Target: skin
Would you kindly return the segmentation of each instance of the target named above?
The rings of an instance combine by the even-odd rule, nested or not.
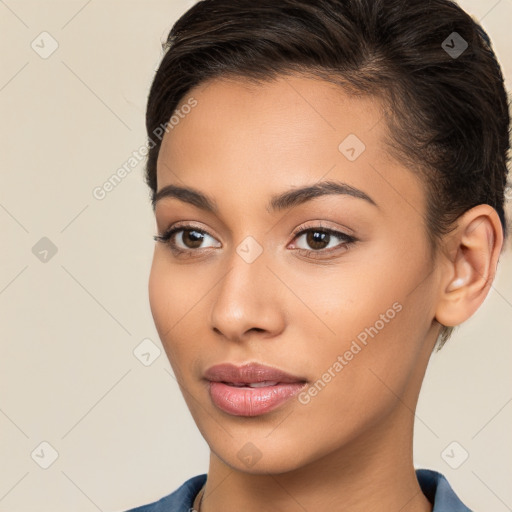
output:
[[[176,256],[165,243],[156,243],[149,283],[149,298],[155,325],[193,418],[212,451],[201,512],[326,510],[426,512],[433,509],[416,481],[412,456],[414,412],[425,371],[441,325],[459,325],[478,309],[492,284],[503,240],[499,218],[492,207],[482,204],[465,213],[432,258],[424,225],[425,191],[416,174],[389,156],[384,142],[388,134],[379,99],[348,96],[340,87],[296,74],[255,86],[243,80],[216,79],[191,90],[183,102],[193,95],[198,105],[164,137],[158,161],[158,191],[170,184],[193,187],[217,202],[219,212],[214,214],[170,196],[158,201],[154,212],[159,235],[183,220],[209,233],[195,246],[182,230],[174,236],[177,246],[189,250],[188,256]],[[213,364],[257,362],[282,369],[313,384],[348,350],[358,334],[374,324],[396,302],[402,309],[305,405],[295,398],[269,413],[254,417],[233,416],[218,409],[211,401],[203,372]],[[266,206],[272,195],[325,180],[342,181],[365,192],[377,205],[346,195],[324,195],[287,211],[271,212]],[[295,237],[294,229],[323,227],[354,235],[358,241],[346,247],[343,239],[332,235],[328,246],[308,244],[306,233]],[[357,134],[367,149],[352,163],[337,148],[348,134]],[[248,235],[256,239],[264,252],[249,264],[235,250]],[[258,461],[249,466],[238,454],[244,446]],[[454,290],[452,283],[459,278],[463,283]],[[298,249],[317,251],[312,256]]]

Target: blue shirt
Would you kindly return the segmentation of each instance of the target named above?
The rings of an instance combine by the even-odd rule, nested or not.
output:
[[[472,512],[459,499],[444,476],[437,472],[430,470],[420,469],[416,471],[417,478],[422,491],[427,498],[433,505],[433,512]],[[127,512],[188,512],[192,509],[194,500],[200,490],[206,481],[207,474],[203,474],[194,477],[188,480],[180,486],[177,490],[170,494],[153,503],[128,510]]]

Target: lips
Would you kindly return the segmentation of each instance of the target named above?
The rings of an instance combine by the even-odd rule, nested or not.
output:
[[[222,382],[237,385],[243,385],[268,382],[279,383],[289,383],[306,382],[304,378],[292,375],[278,369],[254,363],[249,363],[242,366],[237,366],[227,363],[210,367],[205,373],[205,378],[210,381],[215,382]]]
[[[273,386],[279,384],[279,382],[275,381],[263,381],[261,382],[241,383],[226,383],[235,387],[248,387],[255,388],[260,387]]]
[[[278,369],[254,363],[250,363],[242,366],[236,366],[232,364],[222,364],[211,367],[205,373],[205,377],[209,382],[209,392],[211,400],[218,408],[227,413],[236,416],[257,416],[272,411],[297,394],[306,386],[306,379],[290,374]]]

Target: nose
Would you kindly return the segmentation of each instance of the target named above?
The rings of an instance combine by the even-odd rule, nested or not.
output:
[[[279,334],[284,328],[286,323],[285,312],[283,302],[286,298],[282,285],[272,272],[267,267],[268,261],[264,253],[251,263],[246,262],[235,252],[230,261],[230,266],[225,276],[214,290],[214,298],[211,311],[211,328],[218,335],[228,340],[239,342],[247,340],[257,332],[259,337],[270,338]]]

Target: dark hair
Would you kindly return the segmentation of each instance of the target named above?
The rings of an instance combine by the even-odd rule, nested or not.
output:
[[[320,78],[339,84],[349,93],[375,96],[383,100],[390,137],[388,145],[390,153],[412,170],[417,169],[426,187],[428,208],[424,221],[432,249],[436,248],[441,237],[453,229],[459,216],[478,204],[489,204],[498,212],[506,239],[507,232],[504,208],[509,146],[510,115],[503,76],[489,39],[483,28],[451,0],[248,0],[202,0],[184,14],[173,27],[163,45],[164,55],[153,81],[147,103],[146,128],[152,146],[149,151],[145,179],[151,190],[153,202],[157,188],[157,159],[162,139],[154,140],[154,135],[162,125],[166,125],[185,96],[194,87],[210,79],[221,77],[241,78],[253,81],[268,81],[280,75],[298,73]],[[442,326],[439,349],[450,336],[454,327]]]

